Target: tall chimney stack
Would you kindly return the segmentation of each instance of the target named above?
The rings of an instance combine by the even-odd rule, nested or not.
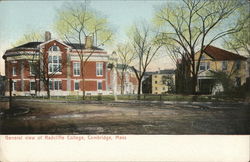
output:
[[[86,36],[85,39],[85,47],[86,49],[90,49],[93,45],[93,40],[92,36]]]
[[[51,40],[51,33],[48,31],[46,31],[45,34],[45,41],[47,41]]]

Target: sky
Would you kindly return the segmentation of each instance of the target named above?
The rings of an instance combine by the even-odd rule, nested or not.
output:
[[[53,31],[53,23],[55,19],[55,15],[57,10],[65,3],[70,1],[30,1],[0,1],[0,68],[0,73],[4,75],[4,62],[2,56],[7,49],[11,48],[13,44],[25,34],[31,31],[41,31],[43,32],[48,31],[52,31],[52,38],[58,38]],[[161,5],[166,1],[156,0],[158,1],[152,0],[139,0],[135,1],[131,0],[92,0],[89,5],[94,9],[107,17],[110,24],[113,29],[115,29],[116,38],[119,38],[115,41],[123,42],[126,38],[126,31],[132,24],[141,20],[150,20],[153,18],[155,7]],[[158,57],[154,61],[149,69],[150,70],[154,70],[168,68],[173,68],[173,65],[169,59],[170,58],[164,59]],[[114,49],[104,49],[111,53]],[[164,60],[160,66],[159,64],[159,59]],[[155,62],[158,62],[157,67]]]

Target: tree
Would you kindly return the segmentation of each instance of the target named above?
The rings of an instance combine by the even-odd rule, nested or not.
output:
[[[162,78],[162,82],[163,84],[168,86],[168,91],[166,92],[174,93],[175,91],[175,86],[173,78],[173,75],[163,75]]]
[[[41,32],[33,31],[31,31],[25,34],[11,46],[15,47],[23,44],[24,44],[28,42],[36,42],[43,41],[43,34],[39,33]]]
[[[192,78],[191,91],[194,94],[196,94],[197,80],[200,62],[202,56],[207,45],[209,45],[219,39],[226,35],[238,32],[242,28],[241,24],[239,24],[230,18],[241,5],[241,3],[235,0],[225,1],[211,0],[207,1],[199,0],[183,0],[182,2],[174,4],[167,3],[166,5],[162,5],[156,13],[155,16],[155,23],[160,29],[161,36],[159,39],[164,42],[175,42],[181,49],[181,53],[183,58],[185,58],[188,63],[190,69],[189,69]],[[198,60],[195,60],[195,55],[198,50],[200,53]]]
[[[224,46],[229,49],[234,51],[237,53],[239,53],[239,51],[245,51],[250,57],[250,31],[249,33],[250,25],[250,2],[245,1],[244,5],[238,10],[239,17],[237,21],[238,23],[242,25],[242,29],[239,32],[228,35],[227,38],[224,39]]]
[[[85,67],[87,62],[97,48],[93,48],[93,42],[96,47],[102,46],[110,41],[111,41],[113,34],[111,30],[108,26],[108,22],[106,18],[101,16],[100,14],[90,9],[88,2],[78,3],[74,2],[74,4],[67,4],[60,10],[58,10],[56,20],[55,26],[55,30],[57,31],[59,36],[68,43],[71,44],[78,55],[80,60],[80,71],[82,79],[83,95],[83,101],[85,98],[85,72],[86,68]],[[74,43],[81,44],[81,49],[76,48]],[[85,52],[85,49],[90,50],[87,52]],[[85,47],[83,44],[85,38]],[[86,42],[87,39],[90,42]]]
[[[135,24],[136,25],[132,26],[130,36],[131,36],[131,40],[135,55],[135,57],[138,62],[137,66],[136,67],[132,67],[138,81],[138,88],[137,95],[138,93],[137,99],[140,100],[141,86],[142,80],[148,67],[152,60],[156,55],[162,44],[157,41],[158,33],[151,30],[149,25],[144,23],[143,25],[143,23],[139,25]]]
[[[116,53],[118,57],[118,64],[119,62],[120,66],[116,68],[117,75],[121,83],[121,94],[124,94],[124,85],[127,69],[128,71],[129,66],[135,58],[135,55],[130,46],[128,43],[124,43],[126,44],[118,44],[117,47],[117,53]]]

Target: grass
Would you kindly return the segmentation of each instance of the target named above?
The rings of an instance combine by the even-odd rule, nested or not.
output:
[[[227,102],[231,102],[244,101],[244,98],[231,97],[225,96],[219,95],[221,96],[201,95],[186,95],[168,94],[160,95],[146,94],[142,94],[141,96],[141,100],[144,101],[181,101],[196,102],[194,101],[201,102],[222,102],[220,101]],[[45,97],[40,97],[22,96],[17,96],[13,98],[22,99],[38,99],[51,100],[70,101],[82,101],[82,96],[53,96],[49,99]],[[112,95],[95,95],[91,96],[85,96],[85,101],[114,101],[114,96]],[[137,95],[132,94],[134,95],[118,95],[117,98],[119,100],[137,100]]]

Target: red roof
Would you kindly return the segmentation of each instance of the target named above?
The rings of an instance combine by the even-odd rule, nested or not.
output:
[[[247,58],[243,56],[227,51],[210,45],[208,46],[204,49],[204,52],[211,57],[216,60],[246,60]]]

